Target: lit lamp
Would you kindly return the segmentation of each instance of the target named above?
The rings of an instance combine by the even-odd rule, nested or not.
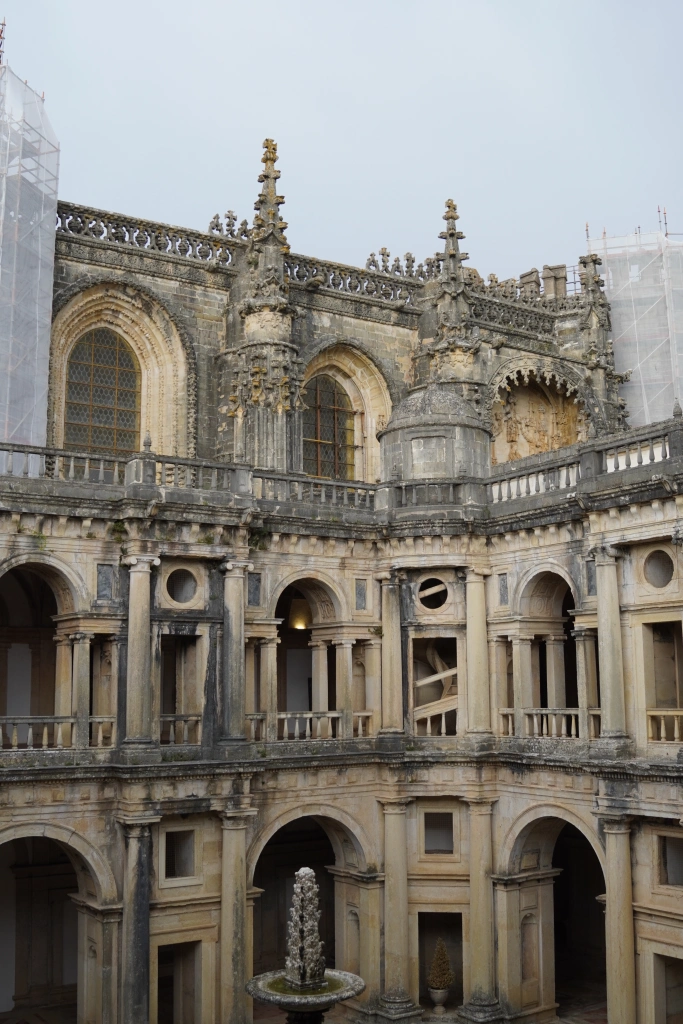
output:
[[[290,628],[302,630],[308,629],[311,625],[312,621],[312,617],[310,607],[305,598],[293,598],[291,602],[288,624]]]

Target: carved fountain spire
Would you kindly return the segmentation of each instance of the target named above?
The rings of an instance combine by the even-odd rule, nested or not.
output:
[[[446,222],[446,230],[440,233],[439,238],[444,240],[444,255],[437,294],[439,315],[439,337],[443,340],[449,340],[453,335],[454,329],[462,324],[467,317],[469,312],[464,271],[462,264],[469,258],[467,253],[460,252],[459,242],[466,236],[455,227],[459,218],[456,205],[452,199],[447,199],[443,218]]]
[[[279,213],[285,198],[276,192],[280,172],[276,169],[277,147],[273,139],[265,139],[262,160],[264,167],[258,179],[262,187],[255,204],[255,213],[246,259],[250,272],[246,296],[238,309],[244,322],[243,342],[237,348],[229,391],[230,415],[234,424],[234,459],[256,467],[281,471],[300,472],[302,468],[301,416],[303,408],[301,393],[303,365],[292,339],[293,309],[289,301],[289,286],[285,268],[285,256],[290,252],[285,233],[287,225]]]
[[[296,874],[287,937],[286,977],[291,986],[303,990],[319,987],[325,983],[325,960],[323,954],[324,945],[319,936],[319,921],[321,914],[318,904],[318,896],[319,888],[315,880],[315,873],[311,868],[303,867]]]

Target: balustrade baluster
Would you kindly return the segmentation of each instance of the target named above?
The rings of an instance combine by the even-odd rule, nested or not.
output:
[[[63,726],[61,722],[57,723],[57,739],[56,743],[57,749],[63,749]]]
[[[652,439],[650,439],[649,448],[648,459],[649,463],[654,463],[655,461],[654,443]]]
[[[625,468],[629,468],[631,467],[631,463],[630,450],[629,448],[626,449],[625,458]]]
[[[565,487],[568,487],[567,488],[571,486],[571,481],[570,466],[568,465],[566,466]]]
[[[98,727],[97,732],[97,747],[102,748],[104,744],[103,741],[104,736],[103,731],[103,722],[97,722]]]
[[[498,480],[498,490],[497,501],[500,502],[503,500],[502,491],[502,481]]]
[[[426,735],[430,737],[431,735],[431,716],[428,716],[426,722]]]
[[[451,481],[448,486],[449,486],[449,495],[448,499],[450,505],[454,503],[454,485]]]
[[[33,740],[33,724],[29,723],[28,727],[27,738],[27,749],[33,749],[34,745]]]
[[[679,743],[680,739],[680,716],[676,715],[674,717],[674,741]]]
[[[69,464],[68,479],[73,480],[75,477],[75,460],[72,455],[69,460]]]
[[[25,452],[23,455],[23,460],[22,475],[27,478],[29,474],[29,460],[30,458],[29,453]]]
[[[445,714],[446,713],[442,712],[441,717],[441,735],[444,736],[446,735],[446,729]]]
[[[506,482],[507,483],[506,498],[511,501],[512,495],[511,482],[509,478],[508,478]]]
[[[527,473],[525,477],[525,495],[531,495],[530,478],[531,474]]]
[[[49,746],[48,729],[48,724],[44,723],[43,727],[42,742],[42,748],[47,750]]]
[[[562,714],[561,719],[561,738],[567,738],[567,716]]]
[[[664,741],[667,739],[666,732],[666,721],[665,716],[660,716],[660,739]]]
[[[188,744],[189,740],[189,726],[190,724],[189,719],[183,719],[182,723],[183,733],[183,743],[184,745]]]
[[[521,479],[518,477],[516,480],[516,490],[515,497],[520,497],[521,495]]]
[[[115,720],[111,723],[110,742],[110,747],[114,747],[116,744],[116,722]]]
[[[663,436],[661,446],[661,457],[663,461],[669,458],[667,446],[667,438]]]
[[[13,451],[10,450],[7,458],[6,475],[9,476],[15,475],[13,473]]]
[[[178,487],[178,464],[173,464],[173,478],[172,482],[174,487]]]

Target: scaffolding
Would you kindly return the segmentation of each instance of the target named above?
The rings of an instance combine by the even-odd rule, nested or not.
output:
[[[601,256],[606,295],[611,305],[612,333],[616,369],[620,372],[632,370],[631,379],[620,386],[620,394],[626,401],[631,426],[639,426],[671,417],[675,398],[683,399],[683,243],[662,232],[636,232],[630,235],[589,240],[589,251]]]
[[[0,67],[0,440],[39,445],[46,444],[48,379],[59,156],[59,146],[45,113],[43,99],[15,75],[6,64]]]

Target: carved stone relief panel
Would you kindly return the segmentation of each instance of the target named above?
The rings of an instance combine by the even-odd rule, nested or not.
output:
[[[556,449],[584,440],[586,436],[586,422],[582,404],[575,401],[575,396],[568,396],[563,386],[556,388],[530,376],[528,383],[514,384],[501,394],[498,402],[494,403],[492,411],[492,463],[497,464]]]

